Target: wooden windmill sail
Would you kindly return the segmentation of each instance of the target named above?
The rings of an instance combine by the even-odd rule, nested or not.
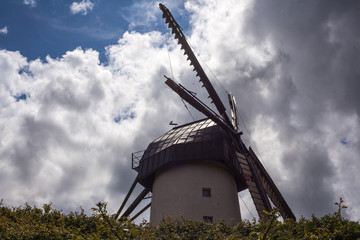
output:
[[[231,109],[231,119],[226,113],[226,109],[186,40],[181,28],[170,12],[163,4],[159,4],[163,17],[180,45],[199,79],[207,91],[218,112],[211,109],[186,88],[167,77],[165,83],[184,100],[205,115],[208,119],[194,122],[186,125],[176,127],[152,142],[144,153],[138,158],[133,153],[133,168],[137,171],[138,175],[115,217],[118,218],[137,183],[141,184],[145,188],[121,216],[129,216],[136,207],[149,193],[154,191],[155,181],[159,174],[170,167],[185,163],[194,162],[206,159],[211,159],[215,162],[221,163],[235,178],[237,192],[248,188],[260,218],[266,218],[264,211],[271,211],[271,201],[278,209],[284,219],[296,219],[293,213],[278,189],[252,149],[246,147],[241,138],[241,134],[238,130],[235,100],[230,93],[228,97]],[[151,206],[151,202],[136,214],[133,219]],[[208,219],[205,215],[204,220]]]

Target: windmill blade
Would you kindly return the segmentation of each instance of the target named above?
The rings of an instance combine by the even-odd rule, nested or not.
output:
[[[238,131],[238,118],[237,113],[236,100],[232,93],[230,93],[232,92],[228,93],[228,97],[230,108],[231,116],[231,120],[233,127],[235,131]]]
[[[212,101],[215,105],[218,111],[224,120],[227,125],[232,126],[231,122],[229,118],[226,113],[226,109],[220,99],[213,86],[204,71],[193,52],[191,48],[186,40],[185,36],[183,33],[181,28],[172,15],[168,8],[167,8],[162,4],[160,2],[159,6],[163,13],[162,17],[166,19],[165,22],[168,23],[168,27],[172,29],[172,33],[175,35],[175,39],[178,39],[178,43],[184,51],[184,55],[187,55],[187,59],[193,67],[193,71],[196,71],[196,76],[199,76],[200,80],[199,81],[203,83],[203,87],[205,87]]]
[[[275,184],[256,155],[254,151],[253,151],[250,146],[249,151],[249,155],[251,158],[254,164],[254,169],[258,174],[264,188],[267,194],[270,198],[273,203],[278,209],[281,215],[284,219],[292,219],[296,220],[296,218],[292,211],[285,200]]]
[[[271,205],[267,196],[264,188],[262,183],[261,183],[257,172],[254,167],[254,164],[251,158],[247,157],[243,154],[236,152],[236,155],[245,178],[249,191],[254,203],[256,209],[260,218],[265,220],[267,216],[264,212],[264,210],[268,212],[271,210]]]
[[[181,85],[176,83],[170,78],[163,76],[167,79],[165,82],[172,90],[178,94],[181,98],[187,102],[196,109],[212,120],[226,131],[230,133],[231,134],[236,134],[236,133],[233,128],[224,122],[222,118],[213,111],[202,102],[188,90]]]

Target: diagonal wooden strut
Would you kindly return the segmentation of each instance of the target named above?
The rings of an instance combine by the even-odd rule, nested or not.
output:
[[[135,179],[131,187],[130,188],[130,189],[121,205],[119,209],[114,217],[115,221],[118,218],[124,207],[129,198],[135,187],[137,183],[137,179]]]
[[[120,218],[121,219],[125,217],[128,217],[131,213],[138,205],[144,198],[149,192],[150,190],[147,188],[145,188],[138,196],[134,201],[122,215]]]
[[[148,204],[136,214],[129,220],[132,221],[134,220],[145,211],[151,206],[151,202]]]

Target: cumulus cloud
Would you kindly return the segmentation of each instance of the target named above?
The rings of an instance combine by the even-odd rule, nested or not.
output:
[[[0,90],[1,108],[0,133],[1,180],[8,183],[0,187],[5,202],[18,205],[28,202],[37,204],[52,201],[57,206],[65,210],[73,210],[81,205],[89,208],[97,201],[112,201],[113,197],[120,200],[136,175],[131,169],[130,155],[134,151],[144,149],[151,140],[169,129],[170,116],[177,116],[178,108],[174,97],[170,91],[158,90],[164,88],[162,76],[167,55],[163,42],[164,38],[159,32],[153,32],[143,34],[126,32],[116,45],[108,46],[107,52],[110,62],[107,67],[99,62],[99,53],[90,49],[84,50],[80,48],[68,52],[58,59],[47,57],[45,61],[38,60],[28,61],[18,52],[0,50],[0,69],[4,78]],[[17,98],[24,93],[27,97]]]
[[[25,0],[22,2],[26,5],[28,5],[32,8],[36,6],[36,1],[34,0]]]
[[[142,28],[148,31],[153,31],[155,27],[157,27],[163,23],[161,16],[159,19],[159,5],[158,7],[159,2],[153,1],[142,0],[140,1],[135,1],[132,5],[122,8],[119,13],[129,24],[129,30],[135,29]],[[179,8],[183,9],[182,4],[183,6],[183,1],[174,1],[172,0],[165,3],[168,8],[176,10],[177,13],[182,12],[180,13],[186,15],[186,12],[179,9]]]
[[[8,29],[7,26],[4,27],[0,29],[0,34],[6,35],[8,33]]]
[[[184,4],[190,18],[189,42],[205,62],[204,67],[225,103],[226,93],[212,74],[237,97],[239,111],[247,127],[241,125],[245,141],[256,149],[270,174],[296,215],[308,217],[313,213],[320,216],[335,210],[333,203],[343,196],[349,207],[345,214],[354,220],[359,220],[360,204],[359,173],[360,139],[359,102],[359,57],[358,2],[354,1],[346,5],[333,1],[302,2],[288,1],[280,6],[274,1],[189,1]],[[8,183],[0,186],[0,191],[6,203],[17,205],[27,202],[39,204],[50,201],[63,210],[74,210],[80,205],[89,209],[98,201],[107,201],[111,211],[115,211],[136,176],[131,169],[131,152],[142,150],[153,140],[170,129],[169,122],[185,123],[192,120],[178,97],[163,84],[163,74],[171,76],[203,99],[207,97],[175,41],[169,39],[169,35],[152,31],[143,33],[126,32],[117,43],[106,47],[107,64],[100,63],[98,51],[79,48],[66,52],[61,58],[29,61],[18,52],[0,50],[0,70],[3,79],[0,84],[0,181]],[[240,193],[252,213],[256,215],[248,194]],[[252,217],[240,201],[244,218]],[[167,48],[173,65],[170,71]],[[202,116],[190,108],[198,119]]]
[[[87,15],[88,11],[91,11],[93,9],[94,5],[94,3],[89,0],[83,0],[80,2],[73,2],[70,7],[70,11],[74,14],[76,14],[80,13],[84,15]]]
[[[143,1],[134,4],[131,6],[124,9],[121,13],[123,18],[127,20],[129,23],[129,29],[132,29],[140,26],[149,28],[158,22],[157,20],[158,4],[157,2],[149,1]]]

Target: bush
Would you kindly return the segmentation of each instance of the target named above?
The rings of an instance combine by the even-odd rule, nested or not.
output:
[[[107,213],[106,207],[106,203],[99,203],[93,209],[93,214],[89,216],[85,214],[81,207],[79,212],[65,214],[61,211],[52,208],[52,204],[44,204],[42,208],[32,207],[27,204],[21,207],[5,207],[0,201],[0,239],[360,239],[360,224],[341,217],[341,210],[345,207],[341,198],[336,211],[332,214],[326,215],[320,218],[314,216],[310,219],[301,218],[297,221],[289,220],[279,221],[279,214],[275,209],[269,213],[266,221],[253,222],[245,221],[240,222],[235,226],[230,226],[223,223],[216,224],[193,220],[187,220],[181,217],[173,219],[169,218],[164,219],[158,226],[151,226],[145,221],[139,225],[134,224],[128,220],[117,221]]]

